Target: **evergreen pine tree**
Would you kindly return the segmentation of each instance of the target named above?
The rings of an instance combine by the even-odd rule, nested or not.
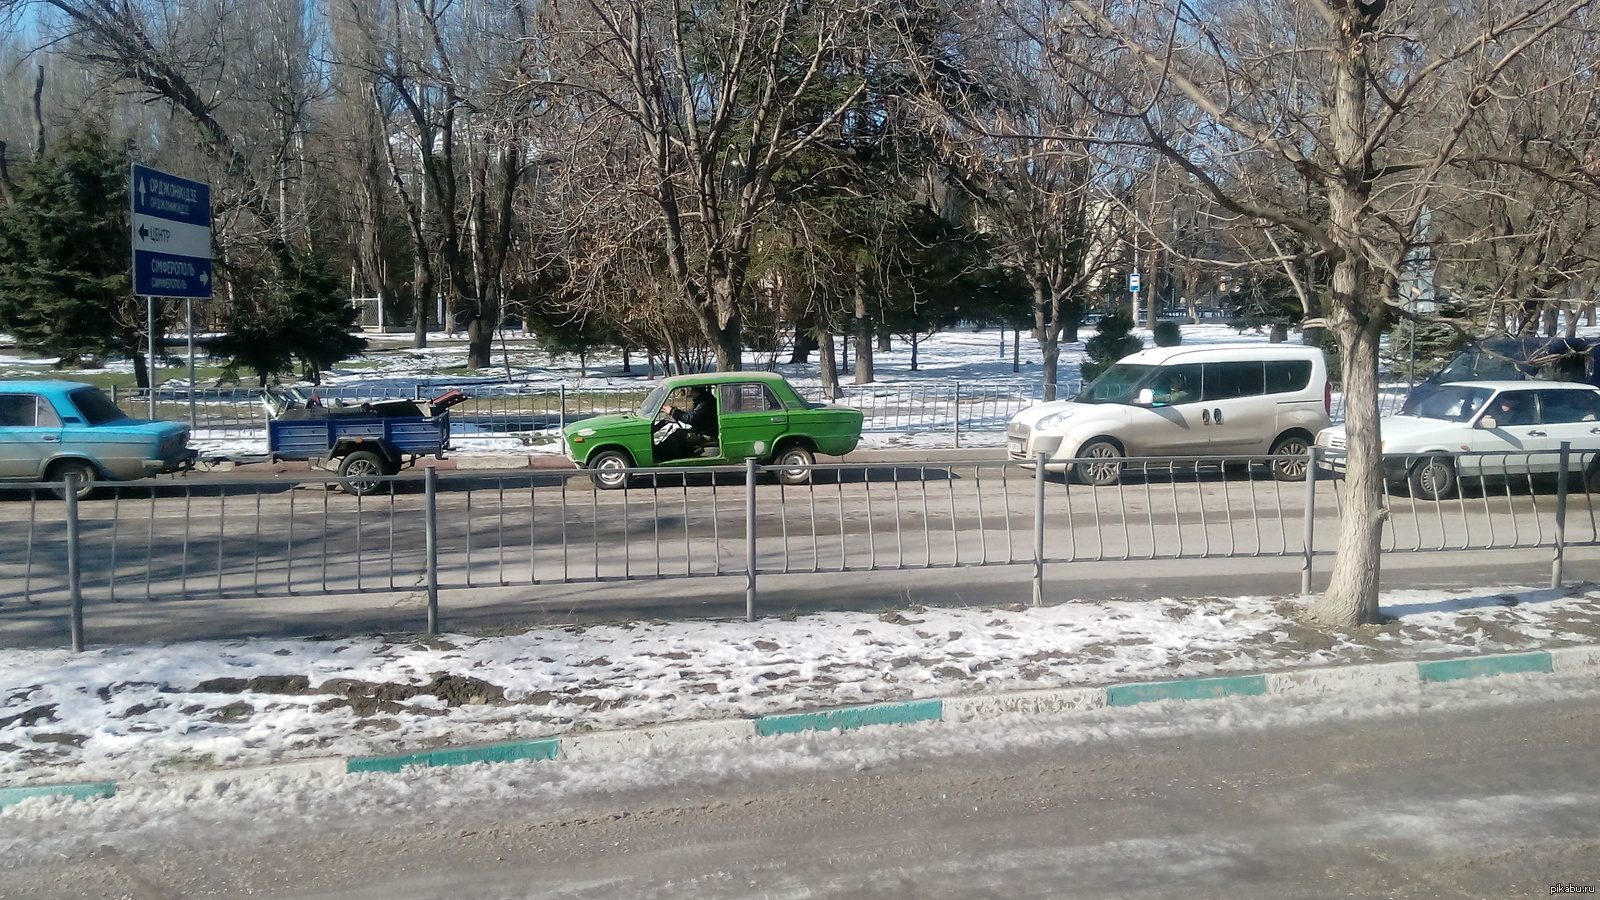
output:
[[[297,362],[303,377],[315,384],[320,382],[320,371],[364,350],[368,342],[352,333],[360,312],[349,302],[340,280],[323,254],[285,249],[278,254],[276,272],[262,276],[252,292],[255,303],[239,305],[229,324],[229,333],[214,345],[214,352],[229,359],[227,374],[236,378],[241,367],[255,371],[262,386],[271,378],[292,372]]]
[[[1085,343],[1086,358],[1081,365],[1081,377],[1085,383],[1092,381],[1118,360],[1143,348],[1143,342],[1131,334],[1134,327],[1130,312],[1125,307],[1120,307],[1100,320],[1096,334]]]
[[[104,133],[91,125],[65,134],[26,169],[13,187],[14,202],[0,213],[0,328],[13,336],[22,347],[62,358],[59,365],[73,365],[82,358],[130,357],[142,362],[143,304],[131,293],[127,182],[129,163],[125,151],[108,145]]]

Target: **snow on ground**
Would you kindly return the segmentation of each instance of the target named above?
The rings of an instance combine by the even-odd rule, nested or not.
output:
[[[1384,595],[1389,624],[1329,636],[1297,624],[1288,606],[1258,597],[1076,603],[1037,608],[911,609],[879,615],[832,613],[786,621],[658,623],[540,630],[498,637],[452,635],[433,641],[376,636],[334,641],[252,641],[110,648],[75,656],[61,651],[12,651],[0,660],[5,784],[106,778],[122,781],[116,797],[88,802],[36,797],[0,811],[0,853],[15,861],[90,850],[114,833],[119,847],[264,837],[318,822],[356,831],[406,817],[430,820],[501,802],[558,809],[578,794],[715,781],[777,771],[866,770],[914,756],[965,754],[1218,730],[1262,729],[1600,694],[1594,676],[1511,675],[1430,686],[1313,696],[1244,697],[1054,714],[1015,714],[968,724],[932,724],[781,736],[763,740],[760,752],[703,734],[647,754],[617,752],[594,759],[405,770],[399,774],[341,774],[326,767],[281,765],[238,778],[242,765],[338,755],[416,750],[438,745],[758,714],[849,702],[960,695],[1594,643],[1600,636],[1600,588],[1560,592],[1518,588],[1475,592],[1403,591]]]
[[[1588,643],[1600,639],[1600,588],[1564,592],[1517,589],[1473,594],[1407,591],[1384,595],[1392,624],[1331,636],[1297,623],[1292,605],[1264,597],[1073,601],[1042,607],[938,609],[918,607],[876,615],[836,612],[783,620],[637,623],[540,629],[507,636],[370,636],[322,640],[252,640],[101,648],[77,655],[64,650],[12,650],[0,660],[0,771],[6,784],[129,778],[139,774],[263,764],[316,756],[402,753],[449,743],[483,742],[674,722],[745,717],[835,705],[1177,678]]]

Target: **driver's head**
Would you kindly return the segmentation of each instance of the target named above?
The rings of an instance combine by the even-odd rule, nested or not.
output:
[[[705,385],[697,385],[691,388],[691,397],[694,399],[709,399],[711,395],[709,387]]]

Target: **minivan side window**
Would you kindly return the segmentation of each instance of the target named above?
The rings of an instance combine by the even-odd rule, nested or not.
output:
[[[1312,370],[1312,362],[1308,359],[1300,360],[1268,360],[1265,365],[1266,393],[1291,393],[1305,390],[1309,383]]]
[[[1249,361],[1204,363],[1203,370],[1202,400],[1207,402],[1260,395],[1264,393],[1264,364],[1260,361]]]

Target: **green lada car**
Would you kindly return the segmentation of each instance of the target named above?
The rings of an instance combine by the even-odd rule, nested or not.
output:
[[[753,456],[764,464],[785,467],[777,474],[781,483],[795,485],[809,483],[816,454],[839,456],[854,450],[860,439],[863,417],[858,409],[805,401],[781,375],[755,372],[732,372],[678,376],[665,379],[644,400],[637,412],[588,418],[569,424],[563,432],[566,453],[580,466],[594,471],[593,480],[600,489],[627,488],[630,478],[624,470],[637,467],[693,467],[738,464]],[[677,422],[693,404],[692,396],[699,385],[708,388],[715,410],[715,425],[690,444],[671,438]]]

